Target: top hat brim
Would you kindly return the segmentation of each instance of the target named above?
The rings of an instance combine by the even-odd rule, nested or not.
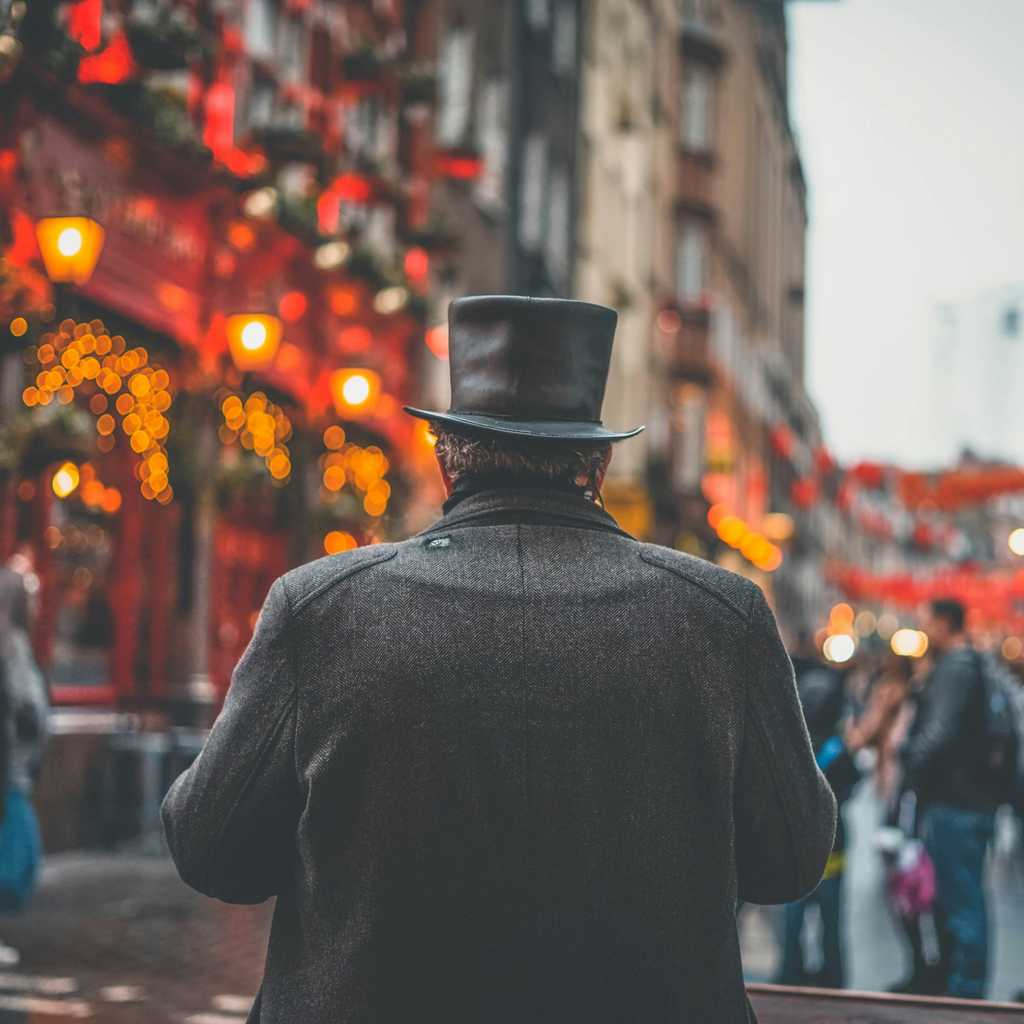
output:
[[[464,426],[499,434],[553,440],[571,440],[601,442],[614,442],[635,436],[646,428],[642,425],[627,431],[609,431],[598,422],[562,420],[524,420],[467,412],[441,412],[403,406],[404,411],[416,417]]]

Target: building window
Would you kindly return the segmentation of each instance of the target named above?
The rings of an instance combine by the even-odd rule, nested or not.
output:
[[[683,145],[689,150],[697,152],[707,152],[712,149],[714,141],[714,76],[710,70],[699,66],[687,68],[683,78],[680,133]]]
[[[245,123],[242,127],[242,131],[268,127],[273,122],[277,91],[277,82],[260,70],[259,66],[253,64],[252,73],[247,96]]]
[[[553,29],[552,60],[554,70],[561,75],[571,75],[575,72],[576,58],[576,45],[577,25],[575,4],[574,0],[560,0],[556,9]]]
[[[523,151],[523,158],[519,232],[520,242],[525,249],[534,250],[539,249],[544,239],[545,223],[545,197],[547,177],[547,141],[542,135],[535,133],[528,136]]]
[[[290,15],[283,15],[280,24],[280,44],[277,57],[280,74],[283,81],[291,83],[305,83],[307,79],[307,48],[308,32],[304,22]]]
[[[333,84],[333,53],[331,35],[325,26],[321,25],[314,28],[312,32],[310,46],[310,83],[326,97],[330,94]]]
[[[680,0],[680,14],[685,23],[707,27],[714,25],[719,19],[720,14],[718,0]]]
[[[383,148],[382,143],[383,130],[381,105],[378,96],[371,95],[365,97],[351,107],[345,123],[345,147],[351,155],[364,157],[372,161],[377,157]]]
[[[707,281],[707,225],[702,221],[691,218],[683,222],[676,243],[676,288],[677,296],[682,303],[697,304],[702,300]]]
[[[276,6],[273,0],[248,0],[245,6],[243,33],[246,52],[251,59],[271,61],[274,56]]]
[[[545,243],[545,256],[549,272],[557,284],[562,284],[568,276],[570,248],[570,200],[568,174],[562,166],[551,171],[548,198],[547,229]]]
[[[472,63],[472,33],[462,26],[450,28],[441,46],[437,138],[442,145],[453,146],[462,142],[468,129],[471,107]]]
[[[475,200],[485,208],[500,210],[504,203],[505,169],[507,154],[506,138],[507,128],[507,88],[504,79],[491,78],[483,86],[479,93],[477,113],[477,143],[483,162],[483,167],[475,189]]]
[[[547,28],[550,18],[550,0],[526,0],[526,14],[527,20],[531,28],[539,30]]]

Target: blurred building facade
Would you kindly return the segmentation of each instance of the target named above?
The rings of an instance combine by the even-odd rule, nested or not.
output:
[[[300,4],[263,0],[243,5],[156,3],[121,11],[91,0],[8,6],[0,17],[4,40],[0,93],[0,302],[3,324],[0,546],[37,585],[36,649],[60,704],[165,709],[197,699],[216,708],[272,579],[290,566],[328,552],[401,534],[433,457],[425,433],[399,409],[416,388],[431,263],[446,243],[430,216],[429,192],[438,178],[473,178],[479,165],[474,153],[433,139],[437,56],[417,3]]]
[[[81,1],[11,6],[3,12],[0,149],[2,366],[0,547],[37,583],[36,647],[60,704],[164,712],[196,703],[215,710],[273,577],[316,555],[407,533],[436,516],[441,492],[424,426],[399,412],[404,401],[445,407],[448,397],[446,304],[457,295],[497,292],[574,296],[614,306],[621,315],[604,417],[614,427],[646,423],[647,431],[618,447],[606,488],[607,507],[633,533],[719,561],[760,581],[788,627],[821,615],[825,548],[842,537],[834,471],[803,383],[804,181],[788,115],[784,7],[750,0],[523,0],[495,6],[467,0],[147,4],[126,11]],[[69,273],[65,231],[97,243],[92,267]]]
[[[828,518],[820,504],[832,466],[822,442],[820,424],[804,383],[804,251],[807,220],[805,182],[787,105],[785,6],[734,0],[682,0],[669,4],[608,4],[593,21],[594,65],[585,69],[583,135],[591,173],[584,186],[585,224],[577,280],[580,296],[625,306],[618,357],[619,378],[609,389],[609,415],[624,421],[646,420],[650,428],[620,460],[611,484],[641,482],[649,512],[647,533],[655,540],[718,560],[759,580],[774,596],[781,615],[791,626],[815,613],[825,598],[821,574]],[[715,528],[727,516],[727,544]]]

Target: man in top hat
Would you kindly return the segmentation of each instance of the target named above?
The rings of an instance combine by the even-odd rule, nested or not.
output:
[[[613,444],[642,430],[609,431],[600,418],[616,318],[612,309],[574,301],[497,296],[460,299],[450,306],[451,407],[445,412],[406,408],[432,423],[448,498],[437,522],[405,541],[367,546],[306,565],[275,581],[204,750],[162,804],[167,841],[184,881],[227,902],[256,903],[277,896],[263,983],[248,1020],[263,1024],[609,1022],[731,1024],[754,1019],[745,996],[735,920],[736,900],[782,904],[815,888],[833,845],[836,803],[814,759],[787,656],[768,606],[756,585],[707,562],[630,537],[597,501]]]

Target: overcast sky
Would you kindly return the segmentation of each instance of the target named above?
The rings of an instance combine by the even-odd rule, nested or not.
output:
[[[952,436],[937,393],[934,353],[940,332],[936,308],[942,303],[960,303],[1024,280],[1024,0],[804,0],[790,4],[792,103],[809,185],[810,224],[808,278],[808,383],[822,413],[827,438],[841,458],[883,457],[923,466],[947,458]],[[995,399],[973,385],[970,400],[981,406]],[[1024,392],[1015,384],[1004,395],[1024,407]],[[989,340],[973,337],[956,343],[985,346]]]

